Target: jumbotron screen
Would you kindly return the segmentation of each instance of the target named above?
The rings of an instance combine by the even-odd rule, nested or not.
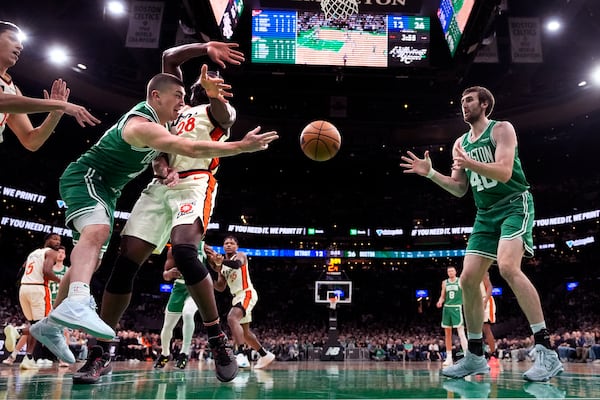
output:
[[[363,67],[394,67],[427,65],[430,39],[430,17],[412,16],[393,14],[369,14],[361,13],[353,15],[344,20],[327,20],[322,12],[291,10],[256,10],[252,11],[252,33],[251,62],[259,63],[334,66]]]

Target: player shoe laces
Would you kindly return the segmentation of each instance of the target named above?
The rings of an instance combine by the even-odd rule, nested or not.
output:
[[[112,372],[112,367],[109,353],[104,352],[101,346],[93,346],[85,363],[73,376],[73,383],[78,384],[93,384],[98,382],[102,376],[106,375]]]
[[[169,360],[169,356],[166,356],[161,354],[157,359],[154,365],[154,368],[157,369],[162,369],[165,367]]]
[[[212,352],[215,364],[215,370],[217,379],[222,382],[228,382],[234,379],[238,372],[238,366],[232,350],[227,344],[227,336],[222,333],[218,336],[209,338],[209,347]]]
[[[185,369],[187,365],[188,359],[189,359],[187,354],[183,353],[181,353],[177,356],[176,363],[176,367],[180,369]]]
[[[101,339],[110,340],[114,338],[115,334],[114,330],[103,321],[96,312],[96,303],[91,295],[88,304],[67,298],[54,310],[49,314],[48,318],[53,322],[74,329],[84,330],[91,335]]]
[[[529,381],[536,382],[544,382],[565,371],[556,351],[548,349],[542,345],[536,344],[534,348],[534,365],[523,374],[523,378]]]
[[[566,392],[548,383],[532,382],[526,382],[523,387],[524,391],[532,395],[538,399],[545,399],[558,398],[565,399]]]
[[[55,355],[61,360],[72,365],[76,362],[74,355],[68,346],[64,335],[63,328],[53,323],[51,323],[47,316],[30,327],[30,332],[35,339],[44,345]]]
[[[17,341],[20,336],[19,332],[18,331],[14,326],[9,324],[4,328],[5,340],[5,347],[8,352],[13,352],[15,349]]]
[[[275,355],[270,352],[266,352],[268,353],[264,356],[260,357],[256,364],[254,368],[257,369],[261,369],[266,367],[275,359]]]
[[[462,359],[453,365],[442,369],[441,374],[444,376],[452,378],[461,378],[470,375],[486,374],[489,373],[490,369],[484,356],[477,356],[467,351]]]

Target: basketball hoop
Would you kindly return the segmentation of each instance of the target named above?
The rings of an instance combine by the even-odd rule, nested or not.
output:
[[[350,16],[358,13],[358,0],[321,0],[321,8],[327,19],[345,19]]]
[[[331,310],[335,310],[336,308],[337,303],[339,299],[339,297],[335,296],[328,298],[329,303],[329,307]]]

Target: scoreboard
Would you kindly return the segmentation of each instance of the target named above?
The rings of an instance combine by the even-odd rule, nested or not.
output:
[[[317,259],[329,258],[332,260],[339,260],[340,258],[359,259],[369,258],[382,259],[404,259],[427,258],[464,257],[466,253],[465,249],[437,250],[410,251],[388,250],[383,251],[377,250],[327,250],[305,249],[264,249],[238,248],[249,256],[266,257],[307,258],[319,258]],[[214,250],[223,254],[224,250],[221,246],[213,246]]]
[[[257,63],[336,66],[379,67],[397,67],[427,65],[430,39],[430,17],[390,14],[356,14],[343,21],[327,21],[321,12],[311,11],[254,9],[252,13],[252,28],[251,61]]]

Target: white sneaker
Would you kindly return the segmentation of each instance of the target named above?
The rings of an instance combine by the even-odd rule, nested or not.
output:
[[[452,365],[453,365],[453,360],[451,358],[447,358],[443,363],[443,367],[448,367]]]
[[[260,357],[254,367],[256,369],[260,369],[264,368],[274,361],[275,357],[274,353],[269,352],[264,356]]]
[[[71,364],[76,362],[74,355],[68,346],[63,332],[63,328],[49,321],[47,316],[30,327],[30,332],[34,338],[44,345],[61,360]]]
[[[16,359],[12,354],[7,357],[7,358],[2,361],[3,364],[8,365],[12,365]]]
[[[39,369],[43,369],[52,368],[53,364],[54,363],[50,360],[46,359],[38,359],[36,362],[36,364]]]
[[[67,298],[55,309],[49,314],[48,318],[53,322],[69,328],[83,330],[95,337],[107,340],[112,340],[115,336],[114,330],[103,321],[98,315],[95,310],[95,303],[90,295],[90,299],[88,304]]]
[[[448,367],[442,369],[441,374],[444,376],[452,378],[461,378],[470,375],[489,374],[490,369],[484,356],[477,356],[467,351],[464,357],[456,363]]]
[[[563,372],[564,369],[556,351],[549,349],[541,345],[537,344],[534,349],[535,351],[535,360],[533,366],[523,374],[524,379],[534,382],[542,382],[547,381],[551,378]]]
[[[9,324],[4,328],[5,340],[5,347],[7,351],[12,353],[15,349],[18,338],[21,336],[18,331],[14,326]]]
[[[236,355],[236,360],[238,367],[243,368],[248,368],[250,365],[249,361],[246,355],[240,353]]]
[[[29,370],[35,370],[39,369],[39,367],[36,362],[33,358],[28,358],[30,357],[26,355],[23,359],[20,365],[20,369]]]

